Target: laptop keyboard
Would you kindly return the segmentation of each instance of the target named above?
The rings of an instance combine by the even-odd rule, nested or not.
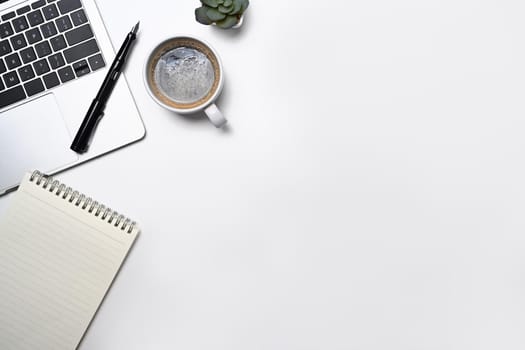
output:
[[[80,77],[106,66],[101,54],[92,29],[80,0],[39,0],[16,10],[3,14],[0,23],[0,109]]]

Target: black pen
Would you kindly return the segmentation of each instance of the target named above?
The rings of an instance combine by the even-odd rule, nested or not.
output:
[[[103,83],[91,105],[78,131],[70,148],[77,153],[84,153],[88,151],[90,143],[98,123],[103,116],[105,107],[121,73],[137,33],[139,28],[139,22],[131,29],[113,62]]]

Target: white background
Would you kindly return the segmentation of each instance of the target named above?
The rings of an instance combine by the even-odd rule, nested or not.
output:
[[[196,23],[192,14],[198,0],[98,1],[113,42],[117,47],[136,20],[141,19],[141,34],[126,73],[149,134],[144,141],[61,174],[60,179],[138,220],[143,232],[81,345],[81,349],[222,349],[226,350],[309,349],[507,349],[525,349],[525,103],[525,4],[516,0],[436,0],[304,1],[252,0],[243,29],[225,32]],[[230,130],[219,132],[201,116],[187,118],[164,111],[149,98],[142,83],[142,66],[149,49],[165,37],[178,33],[194,34],[207,40],[220,52],[226,71],[226,86],[219,104],[230,121]],[[0,214],[4,212],[11,196],[0,198]]]

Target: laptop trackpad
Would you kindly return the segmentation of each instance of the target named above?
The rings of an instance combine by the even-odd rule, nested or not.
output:
[[[69,149],[72,139],[53,94],[48,94],[38,99],[4,112],[0,114],[0,191],[18,184],[26,171],[38,170],[46,173],[59,169],[78,160],[77,154]]]

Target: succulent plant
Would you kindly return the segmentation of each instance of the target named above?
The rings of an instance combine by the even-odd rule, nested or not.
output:
[[[239,22],[242,15],[249,5],[249,0],[201,0],[202,6],[196,9],[195,12],[196,20],[201,23],[206,25],[215,24],[219,27],[225,29],[231,28]]]

